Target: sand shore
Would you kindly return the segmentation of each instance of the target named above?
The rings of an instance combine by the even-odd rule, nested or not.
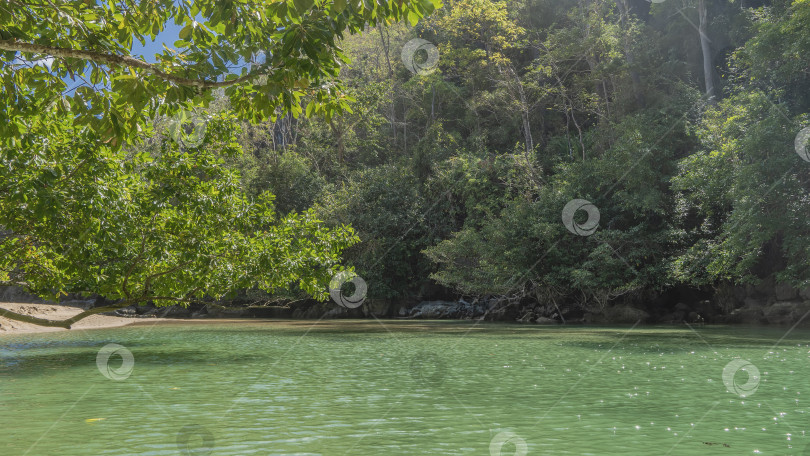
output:
[[[29,303],[16,303],[0,302],[0,307],[18,313],[31,316],[56,320],[67,319],[83,311],[83,308],[62,305]],[[97,314],[89,316],[73,325],[73,329],[89,329],[115,327],[123,326],[135,323],[137,319]],[[67,329],[51,327],[45,327],[0,317],[0,334],[49,332],[58,331],[68,331]]]

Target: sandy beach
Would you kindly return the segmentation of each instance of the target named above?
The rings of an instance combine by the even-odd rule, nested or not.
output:
[[[62,305],[31,303],[22,303],[0,302],[0,307],[17,313],[55,320],[67,319],[83,311],[83,308]],[[73,329],[89,329],[115,327],[123,326],[135,323],[137,319],[97,314],[89,316],[73,325]],[[58,331],[68,331],[67,329],[52,327],[45,327],[0,317],[0,334],[49,332]]]

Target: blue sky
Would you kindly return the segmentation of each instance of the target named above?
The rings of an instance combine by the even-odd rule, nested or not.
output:
[[[182,25],[176,25],[171,21],[166,24],[164,31],[157,35],[154,41],[152,42],[147,41],[145,46],[141,46],[140,42],[136,40],[133,44],[132,53],[134,55],[142,55],[148,63],[155,63],[154,54],[163,52],[163,44],[170,48],[174,48],[174,42],[179,39],[179,33],[182,28]]]

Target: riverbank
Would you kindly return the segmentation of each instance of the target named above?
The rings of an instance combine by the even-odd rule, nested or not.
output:
[[[86,309],[82,307],[57,304],[1,302],[0,307],[18,313],[30,316],[55,320],[63,320],[76,315]],[[137,321],[130,318],[108,315],[92,315],[73,325],[72,330],[92,329],[116,327],[132,324]],[[0,334],[19,333],[32,333],[62,331],[69,331],[65,328],[45,327],[0,317]]]

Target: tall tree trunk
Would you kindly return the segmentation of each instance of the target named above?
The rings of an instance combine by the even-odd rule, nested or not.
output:
[[[641,91],[641,79],[639,73],[633,69],[634,61],[634,53],[633,53],[627,28],[629,17],[629,5],[627,4],[627,0],[615,0],[619,9],[621,25],[624,32],[624,49],[627,63],[630,68],[630,75],[634,94],[638,108],[645,108],[646,102],[643,94]]]
[[[703,57],[703,71],[707,97],[711,103],[716,103],[716,97],[713,79],[711,48],[710,42],[706,33],[708,25],[706,0],[699,0],[698,4],[699,22],[699,30],[701,46]]]
[[[329,124],[334,135],[337,139],[338,162],[342,165],[344,161],[344,156],[345,146],[344,139],[343,130],[342,126],[339,127],[335,125],[334,119],[330,119]]]
[[[521,114],[524,132],[525,143],[525,147],[527,154],[532,152],[534,148],[533,137],[532,137],[528,102],[521,82],[516,73],[515,76],[521,108]]]
[[[392,80],[391,93],[391,100],[390,119],[394,144],[396,144],[397,135],[396,120],[396,112],[395,108],[396,102],[396,81],[392,79],[394,74],[390,59],[390,36],[387,36],[387,30],[384,34],[384,27],[380,26],[378,29],[380,34],[380,38],[388,69],[388,77]]]

